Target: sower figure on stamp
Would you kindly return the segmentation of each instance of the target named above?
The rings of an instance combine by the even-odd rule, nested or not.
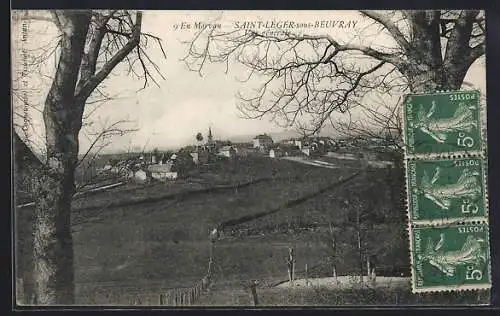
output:
[[[289,276],[290,284],[293,285],[294,277],[295,256],[295,255],[293,247],[289,247],[289,254],[287,258],[287,262],[288,272]]]

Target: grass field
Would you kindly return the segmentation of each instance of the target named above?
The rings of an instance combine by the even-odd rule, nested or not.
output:
[[[317,307],[326,306],[349,306],[353,307],[381,305],[440,306],[457,305],[468,306],[478,304],[486,305],[490,298],[488,292],[477,292],[466,291],[457,293],[451,292],[445,292],[413,295],[408,284],[401,286],[395,287],[391,285],[377,287],[376,289],[363,287],[354,287],[347,289],[332,289],[324,287],[293,288],[258,288],[257,291],[259,307],[288,306],[292,307],[305,306]],[[198,302],[199,306],[214,306],[227,307],[231,306],[250,307],[254,306],[253,298],[248,287],[242,286],[236,289],[223,289],[210,292]]]
[[[354,192],[375,185],[382,191],[388,191],[387,185],[383,188],[384,170],[365,172],[346,183],[293,206],[286,206],[288,202],[315,192],[357,172],[355,168],[328,169],[303,165],[295,162],[258,157],[249,157],[220,162],[215,165],[202,167],[190,173],[187,178],[169,183],[155,183],[143,185],[130,184],[76,200],[73,207],[75,270],[75,278],[78,304],[128,304],[133,296],[142,295],[153,300],[160,290],[176,287],[190,287],[206,273],[210,248],[208,236],[210,230],[223,222],[269,210],[279,210],[272,214],[225,228],[226,237],[216,243],[214,250],[214,288],[202,301],[220,305],[227,301],[217,299],[226,291],[237,294],[248,280],[257,279],[270,283],[286,279],[285,257],[288,245],[294,245],[297,255],[298,275],[307,262],[310,277],[325,277],[331,275],[331,267],[328,261],[328,221],[340,230],[337,273],[342,274],[356,273],[359,265],[358,254],[355,249],[355,229],[352,225],[351,209],[344,204]],[[375,213],[382,209],[385,217],[367,217],[363,224],[363,246],[371,253],[376,253],[382,263],[406,268],[408,264],[408,253],[404,225],[405,212],[400,210],[391,211],[388,198],[377,193],[377,203],[368,203],[364,213]],[[30,271],[31,208],[17,210],[18,266],[23,271]],[[289,305],[290,300],[307,303],[309,293],[300,299],[284,290],[265,289],[276,304]],[[324,302],[338,302],[329,297]],[[237,188],[242,182],[248,185]]]

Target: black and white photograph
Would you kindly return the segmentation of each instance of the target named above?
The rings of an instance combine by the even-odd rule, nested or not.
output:
[[[416,112],[422,128],[438,146],[446,128],[476,127],[486,143],[486,101],[485,10],[198,10],[15,10],[11,11],[11,89],[13,202],[13,302],[19,308],[42,306],[81,306],[203,309],[211,307],[230,308],[380,306],[482,306],[490,304],[491,272],[481,272],[480,286],[470,285],[468,269],[479,258],[487,267],[490,252],[479,252],[489,241],[479,235],[458,242],[422,227],[422,256],[411,240],[405,137],[405,118],[405,96],[451,91],[475,91],[482,123],[473,125],[466,105],[455,112],[438,106]],[[453,192],[471,188],[465,179],[449,194],[434,187],[439,172],[425,175],[426,193],[453,206]],[[413,290],[420,270],[427,274],[418,293]],[[429,198],[422,203],[423,214],[433,205]],[[419,270],[412,262],[426,265]]]

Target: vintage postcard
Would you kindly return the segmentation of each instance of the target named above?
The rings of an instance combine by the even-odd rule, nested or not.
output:
[[[491,286],[486,172],[487,161],[485,130],[486,94],[485,12],[480,10],[375,11],[177,11],[119,10],[12,10],[12,119],[15,255],[13,284],[17,309],[41,306],[79,306],[165,308],[304,306],[468,306],[489,305]]]

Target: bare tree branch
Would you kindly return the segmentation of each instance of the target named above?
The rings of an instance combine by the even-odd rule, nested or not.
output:
[[[333,34],[297,34],[285,31],[266,33],[260,33],[250,29],[237,29],[233,31],[218,31],[214,29],[199,31],[187,45],[187,53],[183,60],[188,68],[201,74],[206,63],[222,63],[227,67],[233,61],[247,68],[242,82],[248,82],[252,79],[257,79],[261,82],[260,86],[248,92],[241,91],[237,93],[238,107],[243,116],[250,119],[268,117],[280,126],[287,127],[295,125],[303,132],[317,133],[334,112],[349,113],[349,109],[363,104],[362,98],[370,91],[376,90],[380,93],[388,93],[393,87],[402,90],[408,89],[417,92],[440,89],[458,89],[470,64],[484,53],[484,39],[479,31],[473,31],[475,24],[480,31],[483,22],[482,15],[477,11],[464,11],[415,10],[395,12],[361,11],[363,16],[374,21],[374,26],[382,26],[395,41],[394,47],[383,47],[352,41],[344,43]],[[443,60],[441,43],[443,32],[447,35],[445,55]],[[472,38],[479,43],[473,48],[463,46],[473,42]]]
[[[410,44],[405,37],[399,28],[386,16],[378,13],[374,11],[366,10],[361,10],[360,12],[365,15],[371,18],[384,26],[388,30],[395,40],[404,51],[407,52],[410,50]]]
[[[113,70],[117,64],[123,60],[139,43],[141,31],[142,19],[142,13],[138,12],[136,16],[136,21],[134,26],[132,30],[132,34],[126,45],[124,46],[109,60],[106,63],[98,72],[88,79],[84,78],[84,83],[82,83],[82,87],[77,92],[76,99],[86,99],[92,92],[109,74]]]
[[[129,133],[137,131],[138,130],[134,128],[130,129],[120,128],[120,125],[126,124],[131,122],[129,121],[123,120],[119,120],[106,127],[102,128],[101,132],[98,132],[91,144],[85,153],[80,159],[77,165],[81,164],[94,149],[97,146],[98,142],[102,141],[114,136],[122,136]],[[101,145],[99,151],[103,149],[111,143],[106,143],[105,145]]]

